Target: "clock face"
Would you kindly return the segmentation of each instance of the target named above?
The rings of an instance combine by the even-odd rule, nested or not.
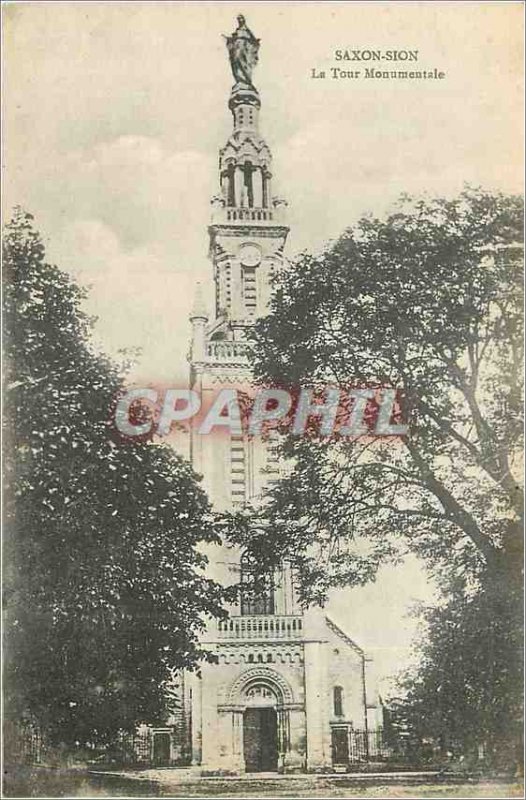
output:
[[[256,266],[260,263],[261,259],[261,252],[258,246],[254,244],[244,244],[240,249],[240,260],[243,265],[252,267]]]

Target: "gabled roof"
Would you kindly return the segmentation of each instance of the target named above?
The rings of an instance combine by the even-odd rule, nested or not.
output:
[[[325,616],[325,620],[329,629],[335,633],[338,637],[342,639],[356,652],[361,656],[365,658],[365,652],[332,620],[327,616]]]
[[[250,156],[258,159],[266,163],[270,163],[271,157],[270,151],[265,141],[260,137],[250,134],[240,138],[231,136],[224,148],[220,149],[220,157],[222,162],[232,158],[236,158],[244,156]]]

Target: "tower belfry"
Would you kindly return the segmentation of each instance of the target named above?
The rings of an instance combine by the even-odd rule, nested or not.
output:
[[[267,310],[273,272],[281,266],[283,250],[289,229],[284,220],[286,203],[273,195],[272,174],[272,154],[259,130],[260,96],[252,81],[252,70],[257,61],[259,42],[247,27],[244,17],[239,16],[237,30],[227,40],[231,66],[236,81],[231,91],[228,106],[232,114],[233,130],[228,140],[219,153],[219,192],[212,200],[212,220],[209,228],[210,246],[209,253],[214,269],[215,293],[215,318],[220,324],[214,339],[243,340],[246,327]]]

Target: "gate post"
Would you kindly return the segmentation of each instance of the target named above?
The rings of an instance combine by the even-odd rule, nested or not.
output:
[[[197,765],[201,764],[202,758],[202,679],[197,675],[193,675],[191,693],[191,737],[192,765]]]

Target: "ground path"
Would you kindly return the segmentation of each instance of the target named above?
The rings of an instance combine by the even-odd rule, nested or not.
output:
[[[134,780],[155,785],[157,796],[177,798],[182,800],[214,797],[251,799],[256,798],[381,798],[464,798],[509,798],[524,797],[523,785],[517,782],[493,781],[471,781],[451,776],[445,777],[437,772],[410,772],[375,774],[359,773],[339,775],[304,775],[250,774],[232,777],[199,777],[193,770],[149,769],[134,774]],[[116,778],[130,777],[130,772],[114,773]]]
[[[210,798],[244,800],[278,798],[312,798],[316,800],[338,798],[360,798],[386,800],[390,798],[437,798],[443,800],[450,798],[523,798],[523,786],[517,781],[470,780],[428,772],[342,774],[338,775],[302,775],[252,774],[233,777],[201,777],[192,769],[100,770],[80,768],[74,769],[23,766],[9,767],[4,766],[3,797],[20,798],[62,798],[145,798],[168,797],[180,800],[196,800]]]

